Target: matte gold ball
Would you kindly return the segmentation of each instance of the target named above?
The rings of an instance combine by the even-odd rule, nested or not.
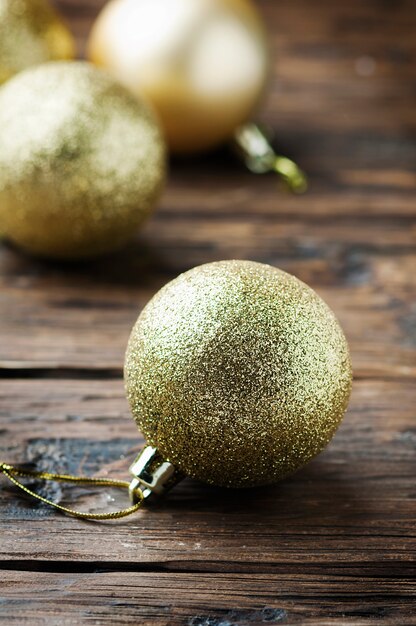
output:
[[[0,0],[0,84],[15,74],[31,66],[55,60],[68,60],[73,58],[75,54],[75,42],[70,32],[55,11],[46,0]]]
[[[0,90],[0,221],[3,234],[22,248],[35,255],[59,259],[78,259],[116,250],[131,238],[153,209],[162,187],[165,175],[165,146],[153,114],[146,105],[107,75],[89,64],[80,62],[55,62],[27,70],[7,82]]]
[[[251,0],[112,0],[105,6],[92,31],[89,44],[89,57],[91,61],[108,69],[123,83],[139,96],[143,94],[152,102],[160,117],[171,150],[178,153],[194,152],[214,147],[230,137],[239,125],[248,119],[258,104],[266,84],[269,67],[269,56],[264,28],[259,13]]]
[[[316,455],[329,443],[343,416],[349,400],[352,375],[348,346],[342,330],[333,313],[314,291],[295,277],[270,266],[247,261],[225,261],[200,266],[180,276],[160,290],[144,309],[132,331],[126,354],[125,369],[126,390],[134,418],[150,444],[158,448],[165,459],[189,476],[211,484],[230,487],[247,487],[273,483],[301,467]]]

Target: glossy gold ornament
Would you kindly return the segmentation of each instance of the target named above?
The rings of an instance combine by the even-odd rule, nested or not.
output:
[[[0,0],[0,84],[15,74],[31,66],[54,60],[68,60],[73,58],[75,54],[75,42],[70,32],[55,11],[46,0]]]
[[[32,254],[53,258],[70,259],[88,257],[116,249],[131,237],[152,210],[163,185],[165,173],[165,147],[153,113],[113,79],[89,64],[80,62],[61,62],[46,64],[23,72],[6,83],[0,91],[0,224],[5,236]]]
[[[339,424],[347,407],[351,386],[351,367],[347,342],[334,314],[313,290],[293,276],[267,265],[246,261],[226,261],[200,266],[180,276],[160,290],[144,309],[132,331],[126,355],[125,374],[127,394],[135,420],[152,448],[146,448],[131,471],[140,479],[133,487],[150,485],[150,491],[176,480],[175,471],[212,484],[230,487],[248,487],[272,483],[303,466],[328,444]]]
[[[250,0],[112,0],[105,7],[93,28],[89,44],[89,58],[95,63],[105,67],[137,95],[144,94],[153,104],[159,115],[172,151],[182,153],[199,151],[211,148],[230,138],[236,129],[250,117],[259,103],[266,84],[269,68],[269,58],[264,28],[256,7]]]

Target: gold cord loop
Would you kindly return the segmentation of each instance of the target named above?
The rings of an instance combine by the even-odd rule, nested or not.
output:
[[[16,477],[20,477],[35,478],[43,480],[94,486],[101,487],[109,487],[129,490],[130,482],[115,479],[99,478],[80,477],[69,475],[27,470],[4,463],[0,462],[0,474],[2,473],[16,486],[30,496],[66,514],[80,519],[101,521],[106,520],[114,520],[129,516],[137,511],[142,505],[144,498],[142,491],[138,488],[135,489],[134,496],[134,504],[127,508],[117,511],[106,513],[86,513],[68,508],[47,499],[34,492],[19,481]]]

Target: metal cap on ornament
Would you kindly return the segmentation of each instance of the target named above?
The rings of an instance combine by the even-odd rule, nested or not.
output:
[[[151,446],[146,446],[138,456],[130,468],[130,472],[134,477],[130,485],[130,497],[133,503],[137,502],[138,489],[146,499],[153,494],[158,495],[163,495],[172,488],[185,477],[174,465],[164,460],[158,449]]]

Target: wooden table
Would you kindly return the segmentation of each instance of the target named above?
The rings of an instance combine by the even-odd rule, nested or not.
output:
[[[264,117],[276,130],[280,149],[295,157],[310,174],[310,192],[299,198],[283,193],[272,176],[253,177],[226,153],[172,164],[171,178],[159,210],[131,247],[117,256],[87,265],[61,266],[33,261],[5,246],[0,248],[0,456],[9,462],[31,461],[40,469],[126,477],[128,465],[142,444],[129,413],[122,383],[123,354],[130,328],[144,304],[167,281],[196,264],[227,258],[248,258],[279,266],[311,284],[337,312],[351,344],[355,376],[353,396],[345,422],[330,447],[305,469],[274,488],[234,494],[185,481],[165,499],[124,522],[96,524],[70,519],[19,497],[2,479],[0,493],[0,623],[5,624],[140,624],[204,626],[239,626],[259,624],[416,624],[415,592],[416,308],[415,190],[416,136],[416,5],[410,0],[352,0],[342,3],[331,0],[259,0],[270,27],[276,64]],[[82,48],[89,26],[104,0],[58,0],[57,5],[67,15]],[[122,496],[73,491],[55,485],[44,488],[42,494],[98,509],[122,504]]]

